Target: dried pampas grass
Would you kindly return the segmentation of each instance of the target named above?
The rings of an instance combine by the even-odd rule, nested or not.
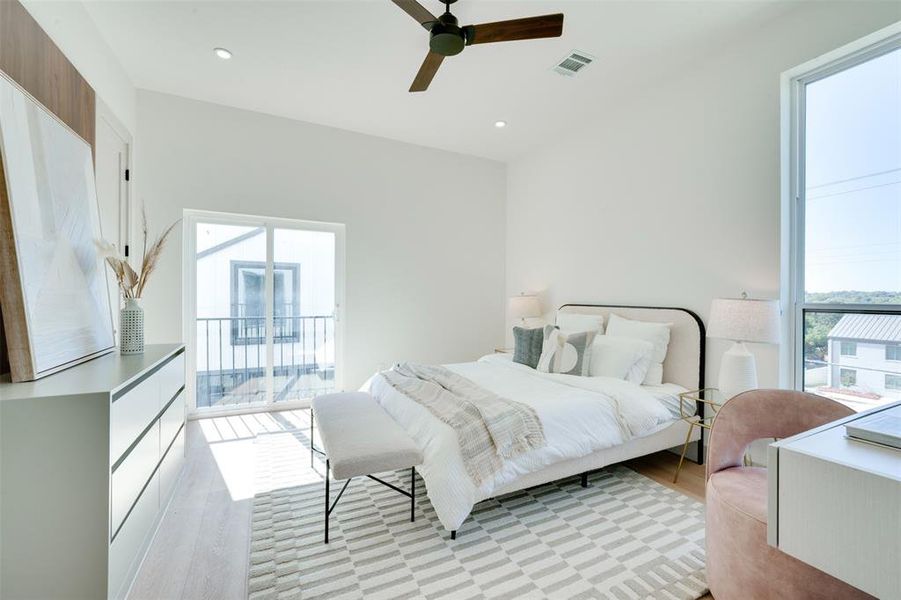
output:
[[[114,273],[123,298],[128,299],[141,298],[150,275],[154,272],[169,236],[180,220],[173,223],[160,234],[148,249],[149,229],[146,208],[142,206],[142,219],[143,251],[140,272],[136,272],[131,266],[126,258],[120,254],[114,244],[106,240],[95,240],[95,244],[99,252]]]

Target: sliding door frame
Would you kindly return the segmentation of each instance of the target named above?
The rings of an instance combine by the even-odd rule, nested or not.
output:
[[[186,346],[186,389],[189,418],[200,418],[309,407],[309,400],[298,400],[274,402],[273,375],[274,363],[273,320],[273,297],[274,233],[276,229],[289,229],[303,231],[317,231],[333,233],[335,237],[335,305],[334,309],[335,365],[334,391],[343,391],[344,357],[345,238],[345,228],[343,224],[188,209],[183,210],[182,318],[183,324],[183,336]],[[198,223],[260,227],[265,228],[266,242],[265,298],[266,362],[265,375],[268,401],[235,407],[211,408],[196,408],[196,361],[197,337],[196,314],[197,300],[196,277],[196,228]]]

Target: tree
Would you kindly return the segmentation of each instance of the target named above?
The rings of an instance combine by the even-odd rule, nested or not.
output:
[[[805,315],[804,332],[804,356],[806,360],[814,360],[825,361],[828,350],[828,334],[841,318],[843,314],[837,313],[808,313]]]
[[[804,354],[805,360],[825,361],[828,350],[828,334],[841,318],[842,313],[807,313],[805,317],[804,330]],[[901,293],[886,291],[874,291],[870,292],[862,291],[846,290],[844,291],[818,292],[810,292],[806,294],[806,301],[810,303],[855,304],[901,304]]]

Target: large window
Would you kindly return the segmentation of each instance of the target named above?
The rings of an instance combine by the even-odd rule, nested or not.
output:
[[[792,209],[793,271],[792,290],[795,330],[795,383],[800,388],[827,395],[860,410],[884,402],[901,374],[901,298],[901,35],[877,45],[862,49],[840,61],[825,64],[793,80],[792,190],[796,203]]]

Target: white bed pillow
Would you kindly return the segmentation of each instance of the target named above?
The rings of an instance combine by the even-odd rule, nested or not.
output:
[[[544,330],[544,337],[542,351],[536,369],[540,372],[588,376],[591,357],[592,345],[597,332],[592,331],[565,333],[555,326],[547,325]]]
[[[600,335],[604,333],[604,319],[603,315],[578,314],[574,313],[564,313],[562,312],[557,314],[556,323],[560,330],[566,333],[593,331]]]
[[[609,317],[606,332],[608,336],[624,337],[648,341],[653,344],[654,350],[651,360],[651,365],[644,379],[643,383],[647,385],[658,385],[662,384],[663,364],[665,359],[670,338],[671,323],[644,322],[627,319],[611,313]]]
[[[654,346],[650,341],[631,338],[604,335],[595,337],[591,351],[589,376],[603,376],[612,377],[641,385],[649,369],[654,351]]]
[[[661,385],[663,382],[663,363],[652,363],[649,367],[645,376],[643,384],[648,385]]]

